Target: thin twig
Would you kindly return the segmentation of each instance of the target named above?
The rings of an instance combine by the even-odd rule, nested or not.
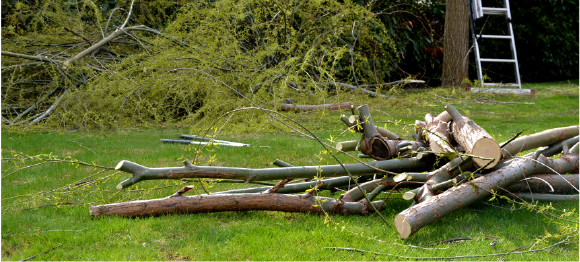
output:
[[[364,253],[369,253],[377,255],[381,255],[392,256],[405,259],[416,260],[447,260],[469,258],[483,257],[498,256],[508,255],[521,254],[542,251],[564,243],[568,243],[568,237],[561,241],[547,247],[539,249],[531,250],[516,252],[510,252],[490,254],[480,255],[452,256],[454,257],[410,257],[391,254],[358,249],[354,248],[334,247],[323,247],[326,249],[330,249],[350,251],[354,251]]]
[[[32,125],[40,121],[48,116],[64,99],[64,98],[70,89],[67,89],[55,102],[51,107],[40,116],[33,120],[29,125]]]
[[[63,247],[63,245],[58,245],[60,246],[57,246],[49,250],[43,252],[39,254],[26,258],[20,261],[27,261],[41,255],[45,254],[54,250],[58,248]]]
[[[507,141],[503,143],[501,143],[503,144],[499,147],[502,148],[506,146],[511,142],[517,138],[522,134],[523,130],[519,131],[518,131],[516,135]]]
[[[134,2],[136,0],[132,0],[130,8],[126,19],[122,26],[118,29],[116,30],[123,30],[128,22],[131,16]]]
[[[98,154],[91,149],[87,147],[86,147],[74,140],[70,140],[68,141],[73,142],[77,144],[77,145],[90,151],[94,154],[96,155]]]

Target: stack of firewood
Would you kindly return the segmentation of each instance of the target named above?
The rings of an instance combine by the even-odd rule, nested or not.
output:
[[[450,105],[445,106],[445,111],[434,117],[428,113],[423,121],[417,120],[413,140],[404,140],[392,132],[374,125],[367,105],[352,110],[351,117],[342,116],[341,121],[354,131],[361,133],[361,140],[339,142],[335,149],[340,152],[361,151],[359,157],[373,158],[377,161],[320,166],[305,166],[295,167],[279,160],[274,163],[278,168],[253,169],[228,167],[196,166],[186,161],[184,167],[149,168],[126,160],[120,162],[115,169],[133,174],[133,177],[120,183],[116,188],[123,189],[143,180],[197,178],[234,179],[248,182],[272,180],[280,181],[272,186],[234,190],[193,196],[183,196],[194,188],[187,186],[168,198],[143,200],[89,207],[92,216],[145,216],[169,213],[189,213],[258,210],[298,212],[353,214],[366,214],[379,211],[387,205],[386,199],[374,201],[382,191],[402,190],[402,198],[411,202],[411,206],[395,216],[394,223],[401,238],[405,239],[427,225],[453,212],[489,196],[498,194],[520,200],[574,200],[578,201],[579,126],[574,126],[551,129],[539,133],[513,138],[503,143],[499,143],[481,127]],[[347,191],[338,198],[316,196],[315,192],[321,190],[333,190],[347,186]],[[294,182],[295,179],[310,179],[316,176],[326,179],[307,182]],[[516,155],[537,148],[537,151],[521,156]],[[372,177],[371,181],[362,183],[361,177]],[[560,153],[560,158],[549,158]]]

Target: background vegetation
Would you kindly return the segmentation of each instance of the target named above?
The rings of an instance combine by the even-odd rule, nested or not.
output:
[[[431,87],[438,84],[442,57],[444,1],[228,1],[134,1],[111,1],[3,0],[2,5],[2,50],[38,57],[41,61],[2,55],[2,260],[18,260],[63,245],[37,259],[47,260],[393,260],[397,257],[333,251],[323,247],[352,247],[408,256],[445,256],[501,253],[531,245],[535,248],[544,247],[570,236],[571,243],[543,252],[505,257],[520,260],[578,260],[578,225],[523,209],[512,210],[507,202],[477,203],[429,226],[407,241],[398,240],[396,232],[372,216],[329,217],[273,212],[258,212],[176,215],[142,219],[91,219],[87,211],[90,205],[168,196],[190,181],[145,182],[120,192],[113,187],[128,176],[92,165],[112,167],[124,158],[151,167],[179,165],[201,153],[200,164],[245,167],[270,167],[275,157],[296,165],[318,165],[332,162],[319,146],[255,110],[242,110],[223,119],[225,112],[250,106],[240,98],[240,93],[262,107],[274,109],[290,97],[300,105],[350,101],[359,104],[369,104],[376,123],[408,138],[413,128],[403,125],[441,111],[442,105],[450,102],[502,142],[523,128],[525,134],[561,126],[578,124],[578,80],[545,84],[527,84],[523,87],[537,89],[537,96],[521,97],[474,94],[455,88],[406,89],[382,83],[408,78],[425,79]],[[545,12],[545,6],[528,12],[546,14],[541,23],[522,23],[524,32],[543,32],[541,28],[555,29],[558,23],[569,29],[559,37],[565,48],[551,48],[558,40],[549,30],[541,37],[526,38],[536,49],[533,57],[518,53],[523,65],[534,67],[521,73],[523,81],[577,79],[578,17],[566,12]],[[159,138],[175,138],[182,133],[203,134],[210,126],[209,135],[219,134],[218,138],[253,144],[250,148],[211,147],[201,152],[187,146],[160,144]],[[284,113],[310,128],[322,139],[335,138],[343,131],[338,112],[321,111],[310,113]],[[65,69],[62,63],[122,27],[127,20],[127,27],[144,24],[150,29],[128,32]],[[332,82],[356,85],[377,84],[372,89],[392,99],[373,99]],[[578,220],[577,202],[553,203],[555,214]],[[456,237],[470,237],[473,241],[435,246],[441,250],[410,247]],[[212,192],[249,186],[245,184],[206,180]],[[390,220],[410,203],[395,198],[383,214]],[[579,11],[568,2],[548,1],[542,5]],[[52,107],[56,109],[45,120],[32,124]],[[525,2],[511,1],[525,15]],[[356,139],[347,132],[339,140]],[[517,44],[519,53],[527,50],[524,44]]]
[[[578,17],[579,7],[577,2],[569,0],[554,0],[535,2],[531,5],[529,1],[511,0],[510,5],[520,72],[521,82],[542,82],[569,79],[577,79],[579,75],[578,66],[579,35],[578,26]],[[480,44],[482,57],[493,58],[511,58],[509,43],[505,40],[486,39]],[[490,34],[507,35],[507,27],[504,16],[486,16],[477,22],[477,32],[483,32],[483,34]],[[515,82],[512,64],[496,63],[489,63],[483,67],[487,69],[485,73],[494,81]],[[503,7],[502,1],[483,1],[483,6],[498,7]],[[477,79],[475,67],[471,66],[471,77]],[[475,61],[472,55],[471,61]]]

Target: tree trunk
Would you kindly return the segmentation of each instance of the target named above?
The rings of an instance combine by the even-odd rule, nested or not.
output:
[[[272,211],[295,212],[323,214],[323,210],[328,213],[337,213],[345,215],[357,214],[362,215],[367,214],[373,208],[360,202],[346,202],[332,198],[322,197],[315,197],[310,194],[297,195],[251,193],[249,194],[226,194],[212,195],[178,196],[147,200],[142,200],[95,206],[90,206],[90,214],[95,217],[104,216],[116,216],[129,217],[152,216],[173,213],[208,213],[213,212],[236,211],[267,210]],[[376,201],[372,203],[377,209],[383,206],[383,201]]]
[[[513,183],[536,173],[543,173],[552,172],[549,167],[560,173],[574,172],[578,172],[578,152],[564,155],[559,159],[551,159],[544,156],[540,155],[537,160],[524,158],[515,160],[507,166],[501,169],[491,172],[486,175],[449,189],[443,193],[432,197],[423,202],[406,209],[395,217],[394,223],[397,230],[402,240],[409,237],[425,226],[441,218],[469,205],[474,202],[482,199],[489,195],[491,190],[497,191],[508,186]]]
[[[501,149],[498,143],[482,128],[468,118],[464,117],[451,105],[447,105],[445,108],[453,120],[452,128],[453,136],[460,146],[461,145],[467,153],[468,151],[471,155],[494,159],[492,163],[488,163],[492,160],[486,160],[474,157],[473,160],[476,165],[480,167],[487,165],[484,169],[492,169],[501,159]]]
[[[280,180],[290,178],[312,178],[317,175],[325,177],[335,177],[348,175],[341,165],[311,166],[287,167],[255,169],[230,167],[196,166],[153,168],[149,168],[123,159],[116,167],[116,169],[122,171],[133,174],[133,177],[121,182],[116,189],[123,189],[141,181],[149,180],[168,179],[197,178],[240,179],[248,181]],[[386,170],[394,172],[398,172],[429,169],[432,165],[435,158],[423,159],[419,160],[416,158],[407,158],[403,159],[394,159],[383,161],[376,161],[363,164],[360,163],[344,165],[352,175],[368,175],[378,173],[382,170]]]
[[[463,80],[468,77],[468,60],[469,38],[469,20],[468,5],[467,1],[461,0],[447,0],[446,5],[445,17],[444,38],[443,65],[442,80],[442,86],[460,86]]]

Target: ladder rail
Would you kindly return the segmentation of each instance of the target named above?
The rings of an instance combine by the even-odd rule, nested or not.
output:
[[[515,38],[511,22],[511,13],[509,4],[509,0],[503,0],[504,8],[494,8],[482,7],[481,0],[472,0],[470,11],[477,18],[481,18],[484,14],[489,15],[504,15],[506,16],[508,31],[508,35],[481,35],[480,38],[502,39],[506,39],[510,40],[510,47],[512,54],[512,59],[504,59],[482,58],[480,56],[479,44],[477,35],[472,34],[475,50],[476,65],[479,81],[482,86],[497,85],[502,85],[515,86],[521,89],[521,81],[519,71],[519,65],[515,45]],[[516,78],[516,84],[489,83],[485,83],[483,77],[481,62],[491,62],[514,63],[514,66]]]
[[[511,13],[509,4],[509,0],[504,0],[504,4],[507,10],[508,22],[508,28],[509,34],[511,37],[511,45],[512,57],[515,61],[514,67],[516,76],[516,83],[518,84],[518,88],[521,89],[521,82],[519,70],[519,64],[518,62],[516,49],[515,42],[515,34],[514,36],[511,20]]]

